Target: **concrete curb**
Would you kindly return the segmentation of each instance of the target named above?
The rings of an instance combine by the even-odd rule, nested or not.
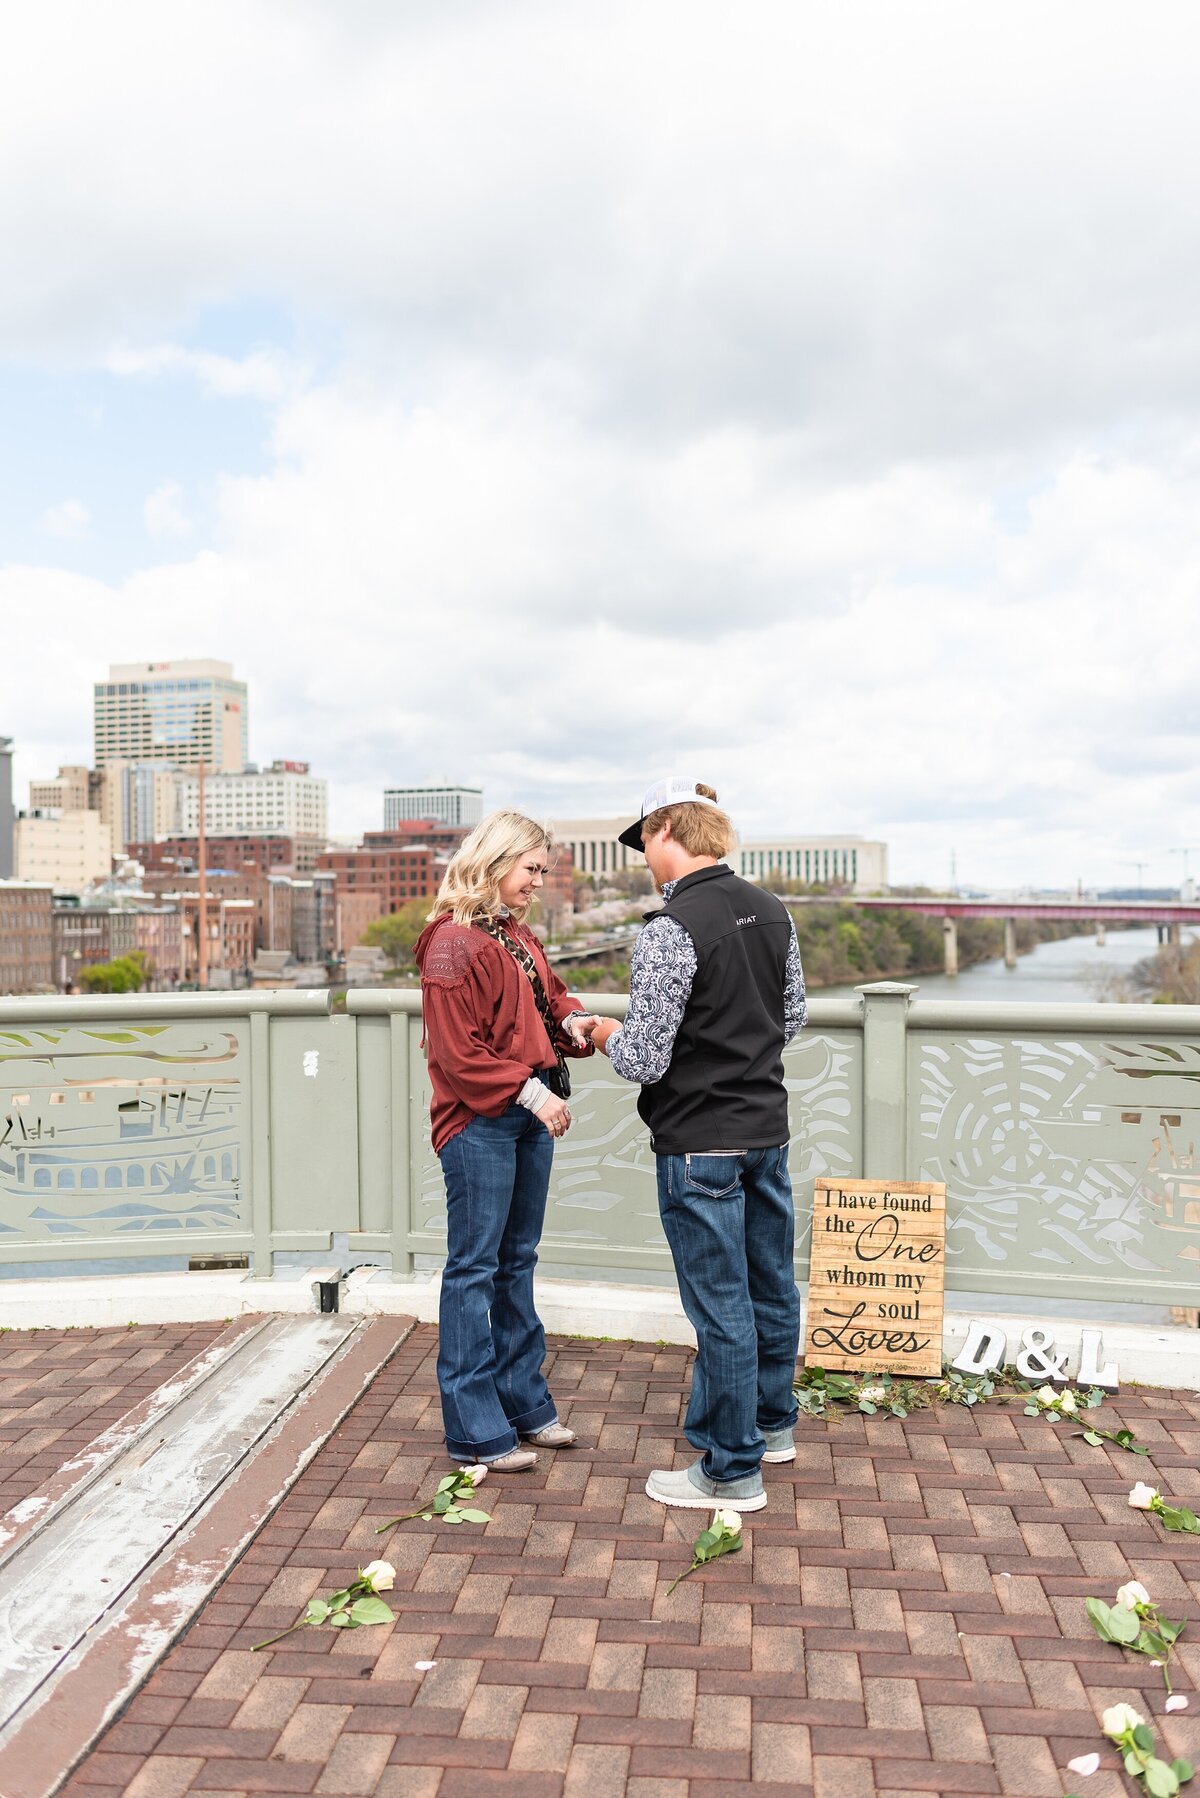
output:
[[[185,1273],[67,1278],[0,1283],[0,1324],[17,1330],[210,1321],[273,1313],[311,1314],[317,1306],[307,1268],[302,1278],[258,1280],[243,1272]],[[537,1281],[538,1310],[548,1331],[584,1337],[694,1345],[694,1335],[673,1289],[547,1279]],[[1110,1322],[1100,1313],[1089,1319],[1053,1318],[1050,1325],[1060,1353],[1067,1352],[1069,1374],[1077,1369],[1082,1329],[1101,1329],[1106,1357],[1117,1362],[1122,1382],[1200,1389],[1200,1330]],[[423,1322],[438,1322],[440,1272],[408,1283],[393,1281],[388,1271],[366,1267],[352,1271],[339,1288],[340,1310],[358,1316],[407,1316]],[[972,1316],[984,1317],[1008,1335],[1008,1359],[1015,1359],[1024,1329],[1047,1322],[1045,1316],[1008,1312],[947,1310],[944,1329],[945,1353],[951,1357],[962,1345]]]

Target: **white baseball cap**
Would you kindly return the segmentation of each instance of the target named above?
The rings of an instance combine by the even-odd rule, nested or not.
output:
[[[684,803],[696,803],[718,809],[716,801],[698,791],[698,784],[689,778],[677,776],[668,776],[653,783],[644,793],[639,819],[618,835],[618,839],[622,844],[639,851],[643,850],[642,823],[644,819],[660,809]]]

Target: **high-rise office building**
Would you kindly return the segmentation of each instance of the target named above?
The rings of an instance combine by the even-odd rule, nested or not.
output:
[[[482,789],[444,784],[384,789],[384,830],[393,830],[403,822],[411,820],[436,819],[450,825],[471,829],[482,820]]]
[[[248,712],[246,683],[234,679],[232,664],[208,659],[110,665],[107,680],[94,685],[94,729],[95,767],[100,770],[117,761],[138,763],[157,762],[193,769],[202,763],[214,772],[237,772],[248,760]]]
[[[0,879],[8,879],[12,877],[14,865],[14,846],[13,837],[14,815],[12,799],[12,738],[0,735]]]

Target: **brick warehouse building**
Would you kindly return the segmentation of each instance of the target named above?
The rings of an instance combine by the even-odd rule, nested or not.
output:
[[[49,885],[12,879],[0,880],[0,992],[19,993],[50,989],[54,983],[52,956],[52,889]]]
[[[206,838],[206,864],[209,870],[238,871],[248,865],[270,872],[295,869],[297,849],[294,837],[278,834],[235,835]],[[195,836],[175,835],[157,841],[132,843],[127,846],[127,854],[149,873],[184,864],[195,866],[198,853],[198,840]]]
[[[333,873],[338,897],[372,893],[380,898],[382,915],[390,914],[413,900],[434,897],[440,883],[443,866],[431,847],[412,844],[401,847],[373,847],[327,850],[318,858],[318,871]]]

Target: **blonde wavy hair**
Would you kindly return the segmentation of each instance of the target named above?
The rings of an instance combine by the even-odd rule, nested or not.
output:
[[[543,826],[517,811],[501,810],[489,814],[464,840],[449,864],[428,921],[450,914],[456,924],[467,925],[481,917],[494,915],[500,908],[499,884],[521,858],[532,851],[544,851],[549,858],[554,848],[553,838]]]

